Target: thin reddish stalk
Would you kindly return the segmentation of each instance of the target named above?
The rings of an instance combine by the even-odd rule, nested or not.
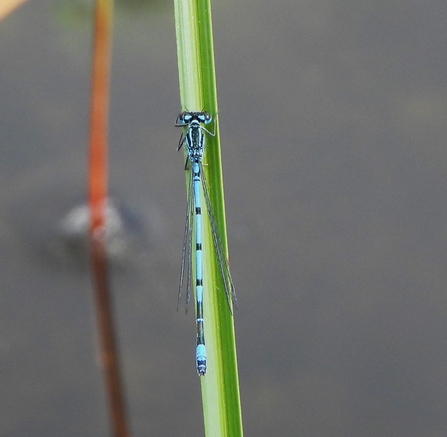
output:
[[[112,12],[113,0],[97,0],[95,8],[91,106],[89,160],[88,186],[90,217],[89,239],[90,243],[90,257],[98,331],[100,355],[101,363],[104,375],[112,432],[114,437],[128,437],[126,416],[119,364],[118,351],[115,339],[111,300],[109,290],[105,238],[107,191],[107,141],[108,107]]]

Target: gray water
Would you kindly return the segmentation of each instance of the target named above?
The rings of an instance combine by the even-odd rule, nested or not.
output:
[[[446,245],[447,127],[447,5],[445,1],[287,0],[280,2],[230,1],[213,4],[215,50],[231,267],[240,305],[235,315],[244,426],[246,436],[387,437],[441,437],[447,434],[447,293]],[[64,9],[69,3],[41,0],[27,3],[0,24],[0,435],[10,437],[96,437],[109,435],[101,376],[97,363],[91,293],[86,259],[57,233],[65,216],[84,202],[90,56],[90,23],[84,19],[65,21]],[[110,191],[124,209],[129,240],[112,264],[112,282],[127,395],[133,436],[203,436],[199,385],[194,366],[194,320],[175,309],[186,200],[182,154],[176,153],[179,131],[173,127],[179,107],[173,4],[168,2],[148,11],[116,8],[110,123]]]

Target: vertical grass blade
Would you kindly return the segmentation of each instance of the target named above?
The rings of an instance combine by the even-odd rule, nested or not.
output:
[[[90,218],[89,234],[91,269],[98,333],[100,358],[103,371],[110,417],[111,433],[114,437],[128,437],[127,424],[119,366],[118,351],[115,339],[113,317],[107,271],[106,247],[105,236],[106,219],[105,215],[107,198],[107,134],[111,33],[112,21],[113,0],[97,0],[95,7],[91,101],[89,152],[88,173],[88,187]]]
[[[229,310],[215,253],[210,229],[206,214],[204,214],[203,238],[204,306],[208,367],[207,374],[200,378],[202,393],[205,433],[208,437],[239,437],[243,435],[242,426],[233,317]],[[227,244],[219,131],[217,115],[218,111],[214,62],[210,0],[174,0],[180,91],[182,109],[190,111],[208,111],[214,118],[215,138],[207,135],[204,162],[204,170],[209,189],[211,202],[222,241],[226,249]]]

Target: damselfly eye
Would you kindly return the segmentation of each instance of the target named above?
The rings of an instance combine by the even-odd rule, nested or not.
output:
[[[185,123],[184,119],[185,115],[185,112],[181,112],[177,117],[176,124],[183,124]]]
[[[198,118],[201,123],[208,124],[211,120],[212,119],[211,115],[207,112],[203,112],[198,115]]]
[[[190,123],[193,117],[192,116],[190,113],[185,112],[183,113],[182,114],[182,121],[188,124],[189,123]]]

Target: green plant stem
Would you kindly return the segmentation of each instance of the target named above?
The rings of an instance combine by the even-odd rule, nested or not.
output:
[[[213,244],[212,236],[206,213],[203,217],[203,236],[204,310],[206,343],[208,356],[208,367],[207,374],[201,378],[202,398],[204,417],[205,435],[212,437],[238,437],[243,435],[242,426],[233,317],[228,305]],[[192,111],[207,111],[214,117],[214,123],[210,127],[216,133],[214,137],[206,135],[206,146],[203,166],[209,190],[211,202],[221,240],[225,248],[227,244],[219,130],[217,115],[218,111],[214,63],[210,0],[174,0],[179,74],[180,95],[183,110]]]

